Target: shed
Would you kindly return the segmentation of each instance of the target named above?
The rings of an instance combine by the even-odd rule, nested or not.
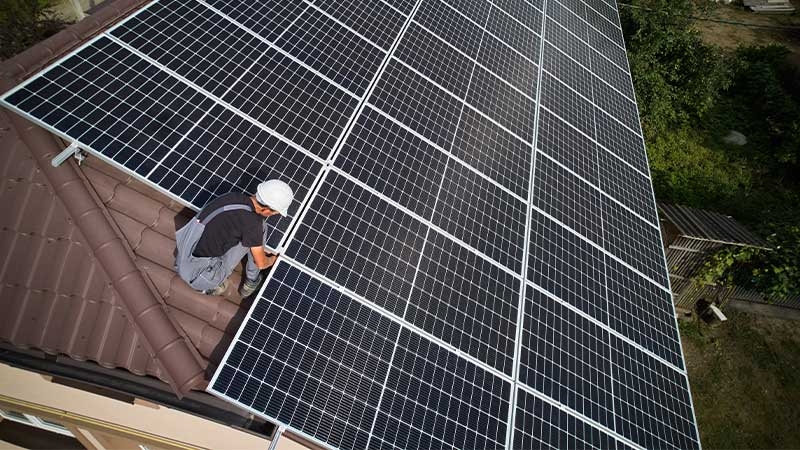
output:
[[[706,210],[684,206],[660,203],[658,206],[671,286],[676,306],[689,310],[693,310],[698,300],[703,299],[722,305],[729,300],[733,299],[750,302],[765,303],[800,309],[800,297],[796,296],[790,297],[768,298],[754,290],[736,286],[700,285],[692,280],[709,255],[718,250],[727,247],[748,247],[769,250],[769,243],[749,230],[730,216]]]

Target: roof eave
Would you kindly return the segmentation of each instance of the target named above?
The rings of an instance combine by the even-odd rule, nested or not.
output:
[[[136,328],[144,339],[150,354],[160,362],[173,389],[179,397],[204,381],[204,371],[197,351],[169,315],[163,301],[147,278],[136,266],[132,258],[132,252],[118,229],[114,226],[104,205],[89,188],[72,163],[53,168],[49,160],[63,149],[50,133],[15,114],[10,114],[12,125],[33,154],[44,174],[81,231],[124,303]],[[0,64],[0,94],[7,91],[143,5],[148,0],[120,0],[109,2],[92,15],[8,60]]]

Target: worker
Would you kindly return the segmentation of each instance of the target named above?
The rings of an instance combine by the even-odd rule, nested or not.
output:
[[[263,246],[264,227],[268,225],[265,219],[277,214],[286,216],[294,196],[293,191],[285,182],[278,180],[269,180],[259,184],[255,195],[251,196],[240,193],[225,194],[211,201],[187,224],[176,232],[177,250],[175,267],[180,277],[196,290],[208,295],[222,295],[227,289],[229,284],[228,277],[246,254],[247,260],[244,280],[238,292],[244,299],[256,291],[263,280],[262,270],[271,267],[278,256],[267,253]]]

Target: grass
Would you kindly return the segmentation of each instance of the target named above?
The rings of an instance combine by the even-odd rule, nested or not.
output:
[[[731,310],[726,312],[730,321],[714,329],[698,322],[681,322],[680,328],[696,413],[703,447],[709,449],[726,448],[800,448],[800,322],[759,316]]]

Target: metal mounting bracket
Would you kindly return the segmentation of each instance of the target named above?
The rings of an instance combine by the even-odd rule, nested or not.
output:
[[[273,434],[273,436],[268,450],[273,450],[277,449],[278,443],[283,434],[286,430],[285,426],[282,425],[277,428]]]
[[[77,143],[73,142],[66,148],[57,155],[51,160],[51,164],[53,167],[57,167],[67,160],[70,156],[74,156],[80,165],[82,161],[86,158],[86,156],[79,147]]]

